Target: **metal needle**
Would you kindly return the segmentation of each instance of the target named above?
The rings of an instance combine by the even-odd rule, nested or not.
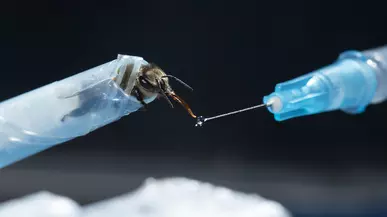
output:
[[[258,105],[250,107],[235,111],[219,115],[207,118],[202,117],[204,116],[200,116],[197,118],[197,122],[195,126],[202,126],[205,122],[216,119],[223,117],[232,115],[240,113],[251,110],[263,107],[268,106],[267,104],[262,104]]]

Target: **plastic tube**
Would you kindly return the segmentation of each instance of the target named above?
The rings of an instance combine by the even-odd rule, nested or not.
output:
[[[369,50],[363,52],[355,51],[348,51],[341,54],[336,62],[325,67],[286,82],[277,84],[273,93],[264,97],[263,102],[268,105],[269,111],[273,113],[276,120],[281,121],[297,117],[315,114],[335,110],[340,110],[352,114],[362,113],[369,104],[376,104],[387,100],[387,46],[378,48]]]
[[[15,162],[53,146],[86,134],[94,130],[119,119],[123,116],[138,110],[142,105],[133,97],[127,94],[133,87],[135,78],[141,66],[148,63],[140,57],[119,55],[117,59],[62,80],[45,86],[0,103],[0,168],[4,167]],[[126,90],[122,90],[112,78],[121,79],[122,72],[126,70],[128,66],[132,70]]]

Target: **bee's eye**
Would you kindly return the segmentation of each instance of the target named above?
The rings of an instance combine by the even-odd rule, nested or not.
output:
[[[150,90],[154,88],[154,85],[153,85],[146,79],[142,76],[140,76],[139,79],[141,86],[145,88],[146,89]]]

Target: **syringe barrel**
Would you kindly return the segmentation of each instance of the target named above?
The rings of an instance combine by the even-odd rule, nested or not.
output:
[[[373,70],[376,74],[377,78],[377,82],[378,82],[376,91],[374,96],[371,102],[372,104],[376,104],[385,101],[387,98],[387,45],[380,47],[376,48],[367,50],[362,52],[363,54],[367,59],[367,64],[375,70]]]
[[[140,57],[119,55],[117,59],[111,61],[62,80],[55,82],[2,102],[0,104],[0,168],[4,167],[29,156],[53,146],[86,134],[105,125],[121,118],[121,117],[137,110],[142,106],[135,98],[129,95],[119,87],[113,79],[118,74],[128,69],[131,70],[131,78],[137,74],[141,66],[148,63]],[[134,82],[128,86],[132,87]],[[71,112],[72,116],[68,116]]]
[[[387,99],[387,46],[368,50],[362,52],[358,51],[349,51],[343,52],[335,62],[325,67],[318,69],[307,74],[276,85],[275,91],[271,94],[264,97],[264,103],[270,104],[269,109],[274,115],[276,120],[281,121],[296,117],[310,115],[335,110],[341,110],[353,114],[357,114],[363,112],[368,105],[382,102]]]

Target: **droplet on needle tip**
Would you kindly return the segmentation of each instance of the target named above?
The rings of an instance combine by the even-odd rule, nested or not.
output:
[[[206,120],[203,116],[199,116],[198,118],[197,116],[197,124],[196,122],[195,127],[201,127],[204,123]]]

